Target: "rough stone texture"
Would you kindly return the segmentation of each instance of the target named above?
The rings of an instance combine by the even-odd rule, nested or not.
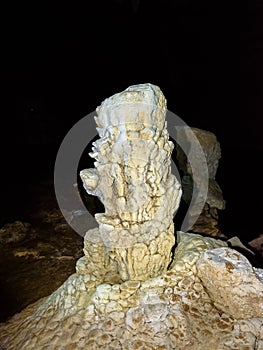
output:
[[[247,318],[260,317],[263,315],[263,289],[262,270],[254,269],[246,258],[234,250],[229,248],[218,248],[211,251],[207,251],[203,253],[197,264],[197,268],[198,274],[208,294],[210,295],[214,302],[216,307],[230,314],[237,319],[246,316]]]
[[[171,172],[171,155],[174,145],[169,139],[165,121],[166,109],[166,101],[160,89],[156,86],[149,84],[143,84],[130,87],[123,92],[106,99],[97,110],[99,116],[95,118],[100,139],[93,143],[91,157],[96,158],[95,169],[82,170],[80,174],[87,192],[98,196],[104,205],[105,213],[96,214],[95,218],[99,224],[99,235],[107,250],[103,256],[108,254],[113,266],[114,262],[122,280],[136,279],[141,280],[157,276],[165,270],[171,261],[171,250],[175,243],[174,239],[173,216],[179,205],[181,194],[180,184],[176,178]],[[98,244],[93,231],[92,236]]]
[[[98,349],[185,349],[199,350],[244,349],[262,349],[263,343],[262,291],[263,287],[263,270],[254,269],[242,255],[226,246],[225,242],[211,238],[205,238],[196,234],[178,233],[178,247],[173,261],[169,270],[160,276],[144,281],[129,281],[118,283],[99,283],[93,273],[75,273],[52,295],[28,307],[4,324],[0,324],[0,348],[9,350]],[[217,295],[217,288],[221,289]]]
[[[167,236],[171,235],[172,226],[168,225],[152,237],[148,234],[149,241],[132,241],[132,245],[118,246],[110,245],[103,234],[105,223],[100,221],[101,215],[99,217],[100,227],[88,231],[85,237],[84,256],[78,260],[75,274],[71,275],[65,283],[51,295],[29,306],[4,324],[0,324],[0,350],[107,349],[111,350],[180,349],[201,350],[254,349],[259,350],[263,348],[263,316],[262,312],[263,270],[253,268],[245,257],[228,247],[227,242],[191,233],[177,232],[178,245],[171,256],[171,242],[166,242]],[[99,186],[103,171],[99,173],[92,171],[95,176],[84,178],[87,189],[97,191],[106,184]],[[106,206],[105,216],[110,213],[110,221],[121,215],[120,207]],[[111,234],[112,243],[116,243],[115,237]],[[113,174],[109,166],[109,178]],[[169,256],[169,265],[167,266],[166,256]],[[166,209],[170,218],[169,204]],[[144,191],[151,191],[151,186]],[[133,230],[128,232],[128,239]],[[178,191],[173,199],[177,199]],[[167,254],[164,249],[170,249]],[[145,265],[146,273],[142,270]],[[139,208],[135,213],[139,215]],[[171,183],[176,183],[174,178]],[[145,227],[143,222],[140,227]]]
[[[198,219],[191,229],[190,231],[208,234],[211,236],[222,236],[222,235],[218,226],[218,210],[223,210],[225,207],[225,203],[222,192],[215,178],[218,167],[219,160],[221,157],[221,151],[220,144],[215,136],[212,132],[203,130],[196,128],[191,128],[197,138],[203,149],[207,163],[209,178],[208,190],[205,207]],[[188,205],[191,201],[193,184],[191,165],[182,149],[177,145],[176,149],[179,166],[183,174],[182,182],[183,190],[183,199]],[[187,133],[187,129],[177,136],[187,138],[191,137],[191,133]],[[199,181],[202,181],[202,174],[199,174],[200,178]],[[198,157],[198,153],[193,156]]]

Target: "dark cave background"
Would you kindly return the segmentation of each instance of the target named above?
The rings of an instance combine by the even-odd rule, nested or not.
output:
[[[2,207],[1,224],[17,219],[24,210],[34,203],[34,192],[31,185],[53,178],[53,169],[58,149],[65,135],[76,122],[93,111],[106,98],[134,84],[149,82],[158,85],[168,100],[168,109],[181,117],[188,125],[212,131],[217,135],[222,151],[217,178],[226,199],[226,210],[220,214],[220,226],[227,235],[237,235],[250,240],[263,233],[261,221],[263,188],[260,168],[263,152],[262,114],[263,80],[263,2],[251,0],[244,5],[219,2],[183,0],[98,0],[86,2],[85,6],[69,3],[62,6],[36,3],[7,5],[3,12],[1,48],[1,78],[2,88],[1,147]]]

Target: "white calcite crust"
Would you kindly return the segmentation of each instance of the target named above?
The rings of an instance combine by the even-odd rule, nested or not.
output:
[[[97,195],[105,206],[105,213],[96,214],[95,218],[99,224],[99,234],[111,261],[118,263],[116,267],[122,280],[136,279],[141,280],[156,276],[165,271],[171,260],[171,250],[174,244],[173,216],[178,207],[182,193],[180,183],[171,172],[171,155],[174,145],[169,139],[165,121],[166,109],[166,101],[160,89],[156,86],[149,84],[142,84],[133,86],[107,99],[97,108],[98,116],[96,120],[100,139],[93,143],[93,152],[89,155],[96,159],[95,168],[82,170],[80,174],[85,188],[89,194]]]

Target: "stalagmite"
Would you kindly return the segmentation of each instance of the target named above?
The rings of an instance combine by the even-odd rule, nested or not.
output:
[[[179,231],[175,235],[173,226],[173,215],[179,204],[181,193],[180,181],[171,173],[170,160],[173,146],[169,139],[165,121],[166,101],[159,88],[150,84],[135,85],[105,100],[97,110],[97,122],[100,139],[94,143],[92,155],[95,159],[95,168],[82,170],[81,177],[87,192],[99,196],[105,207],[105,212],[95,215],[99,226],[87,231],[84,241],[84,256],[78,260],[75,274],[71,275],[53,294],[29,306],[0,326],[0,350],[71,350],[83,349],[124,350],[194,350],[263,349],[263,269],[253,268],[245,257],[228,246],[227,242],[193,233]],[[175,242],[175,236],[177,247],[171,255]]]
[[[99,225],[99,234],[108,252],[111,261],[115,261],[121,280],[144,280],[148,278],[157,276],[165,271],[171,260],[171,250],[175,242],[174,238],[173,215],[179,205],[181,194],[180,184],[176,178],[171,172],[171,155],[174,145],[169,139],[165,121],[166,107],[166,101],[159,88],[150,84],[133,86],[121,93],[117,94],[106,100],[97,108],[98,116],[96,120],[100,139],[93,144],[93,151],[90,155],[96,159],[95,169],[82,170],[80,174],[87,192],[99,196],[105,207],[105,213],[95,215]]]

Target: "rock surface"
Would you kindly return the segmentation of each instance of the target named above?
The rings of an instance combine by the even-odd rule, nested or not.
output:
[[[244,317],[249,318],[258,317],[262,317],[263,313],[263,283],[262,276],[263,270],[259,269],[254,269],[246,258],[234,250],[229,248],[218,248],[211,251],[204,252],[196,265],[199,276],[207,292],[213,300],[217,308],[227,313],[231,314],[234,318],[239,319]]]
[[[209,181],[205,207],[198,219],[191,229],[192,232],[197,232],[207,234],[216,237],[223,237],[218,225],[218,210],[222,210],[225,209],[225,203],[221,189],[216,180],[216,174],[218,167],[219,160],[221,157],[221,151],[220,144],[215,136],[212,132],[195,128],[191,128],[192,131],[201,145],[206,159],[208,169]],[[191,165],[185,154],[178,144],[175,151],[177,151],[176,156],[181,170],[183,174],[182,182],[183,190],[183,200],[189,205],[192,195],[193,182],[192,175]],[[190,138],[192,134],[187,132],[187,130],[182,130],[182,133],[179,133],[178,137]],[[192,156],[198,158],[198,152]],[[200,175],[199,181],[202,181],[202,173]]]
[[[94,273],[78,272],[70,277],[55,293],[28,307],[4,324],[0,325],[0,349],[42,350],[63,349],[189,349],[197,350],[246,349],[263,349],[263,323],[262,310],[263,270],[253,268],[241,254],[227,247],[225,242],[211,238],[205,238],[196,234],[177,233],[179,243],[170,269],[160,276],[144,281],[129,281],[117,283],[102,283]]]
[[[256,250],[261,256],[263,259],[263,235],[258,235],[260,236],[256,238],[249,242],[248,241],[248,245]]]

